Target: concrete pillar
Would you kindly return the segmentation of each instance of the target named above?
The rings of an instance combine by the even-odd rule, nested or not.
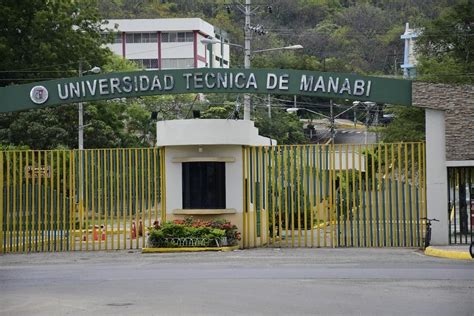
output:
[[[426,177],[427,199],[427,214],[428,218],[436,218],[441,222],[433,222],[432,229],[432,234],[431,245],[446,245],[449,243],[448,228],[449,223],[448,216],[448,187],[447,178],[446,155],[445,118],[445,112],[438,110],[426,109]]]

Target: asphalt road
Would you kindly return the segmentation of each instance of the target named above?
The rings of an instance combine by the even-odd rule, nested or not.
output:
[[[336,144],[365,144],[365,129],[344,127],[337,127],[334,142]],[[325,137],[321,140],[329,141],[329,129],[326,127],[321,128],[320,126],[316,126],[316,138]],[[377,143],[376,133],[372,132],[368,132],[367,139],[367,144],[372,144]]]
[[[434,315],[474,315],[474,264],[469,261],[456,261],[425,256],[415,249],[257,249],[224,253],[152,254],[144,255],[137,252],[85,252],[50,254],[6,255],[0,257],[0,315],[219,315],[296,315],[307,314]]]
[[[337,132],[335,136],[334,143],[337,144],[365,144],[365,130],[361,129],[351,129],[345,128],[347,129],[337,129]],[[376,134],[372,132],[368,132],[367,143],[372,144],[377,143]]]

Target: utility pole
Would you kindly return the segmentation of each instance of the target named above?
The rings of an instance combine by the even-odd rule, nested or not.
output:
[[[251,35],[250,30],[251,0],[246,0],[244,9],[245,19],[245,25],[244,32],[245,36],[244,51],[244,69],[250,69],[251,65]],[[250,96],[249,94],[244,94],[244,120],[250,120],[250,110],[251,112]]]
[[[371,104],[367,104],[366,102],[366,116],[365,123],[366,127],[365,132],[365,143],[367,146],[368,140],[368,131],[370,119],[370,114]]]
[[[252,13],[257,10],[261,6],[257,5],[258,6],[252,10],[251,5],[251,0],[245,0],[245,4],[242,4],[238,1],[233,0],[231,5],[237,5],[238,9],[243,13],[245,17],[244,36],[244,46],[228,43],[227,44],[231,46],[236,46],[244,49],[244,69],[251,69],[251,56],[252,52],[251,49],[252,31],[260,35],[263,35],[267,33],[261,25],[251,26],[250,18]],[[251,120],[251,99],[249,94],[245,92],[243,100],[244,98],[244,120]],[[257,53],[270,51],[283,50],[288,50],[299,49],[304,48],[300,45],[293,45],[289,46],[269,49],[256,50],[252,53]],[[267,6],[268,13],[272,13],[272,10],[271,6]],[[227,6],[228,13],[230,13],[230,6]],[[223,44],[221,40],[221,49]]]
[[[84,127],[83,122],[83,102],[79,102],[78,105],[78,147],[79,151],[84,149],[83,144],[83,131]],[[78,73],[79,77],[82,77],[83,72],[82,67],[82,61],[79,61],[79,66]]]
[[[79,160],[79,175],[78,184],[79,188],[78,193],[78,204],[79,218],[83,219],[84,212],[83,207],[84,207],[83,203],[84,199],[83,200],[84,195],[83,190],[84,192],[84,169],[83,156],[84,152],[83,139],[83,132],[84,128],[83,119],[83,102],[78,102],[78,138]],[[82,66],[82,59],[79,62],[78,77],[82,77],[83,73]],[[82,229],[82,227],[79,228]]]
[[[334,144],[335,132],[335,120],[333,108],[333,101],[334,100],[330,99],[330,127],[331,143]]]
[[[379,118],[379,106],[377,103],[375,106],[376,108],[374,120],[374,124],[377,128],[376,129],[375,137],[376,135],[376,142],[380,141],[379,140],[378,132]]]
[[[271,118],[271,97],[269,93],[268,96],[268,105],[267,103],[268,109],[268,116],[270,120]]]
[[[354,107],[353,110],[354,114],[353,112],[354,115],[353,116],[354,126],[356,129],[357,125],[357,114],[356,107]]]

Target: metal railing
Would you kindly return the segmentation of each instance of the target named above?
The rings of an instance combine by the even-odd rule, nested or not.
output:
[[[426,216],[425,167],[425,143],[401,143],[397,144],[354,145],[309,145],[262,147],[247,147],[243,149],[244,179],[243,245],[248,248],[267,245],[281,247],[406,247],[421,246],[424,233],[424,222],[420,219]]]
[[[102,149],[92,150],[8,151],[0,152],[0,164],[2,168],[0,172],[0,207],[1,239],[0,252],[68,251],[73,250],[126,249],[141,248],[145,243],[145,227],[152,226],[153,222],[165,216],[161,211],[165,204],[163,185],[164,181],[162,153],[164,149],[152,148],[144,149]]]
[[[242,245],[247,248],[260,246],[297,247],[404,247],[421,246],[425,228],[422,218],[426,217],[425,166],[425,147],[423,143],[403,143],[399,144],[355,145],[311,145],[256,147],[244,147],[242,151],[243,165],[243,192]],[[138,249],[146,245],[146,229],[159,219],[164,222],[166,218],[166,195],[163,148],[138,149],[57,150],[49,151],[0,151],[0,207],[0,252],[69,251],[77,250]]]
[[[448,170],[448,198],[449,204],[448,208],[449,224],[449,240],[450,244],[470,244],[474,239],[474,167],[450,167]]]

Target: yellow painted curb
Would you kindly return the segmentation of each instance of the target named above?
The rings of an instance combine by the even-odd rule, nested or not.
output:
[[[192,252],[213,251],[221,251],[225,252],[232,251],[239,249],[238,245],[234,246],[226,247],[194,247],[172,248],[144,248],[142,249],[142,253],[163,253],[184,252]]]
[[[430,246],[425,249],[424,254],[430,256],[446,258],[452,259],[465,260],[470,260],[474,261],[471,257],[468,251],[464,252],[460,251],[453,251],[436,249]]]

